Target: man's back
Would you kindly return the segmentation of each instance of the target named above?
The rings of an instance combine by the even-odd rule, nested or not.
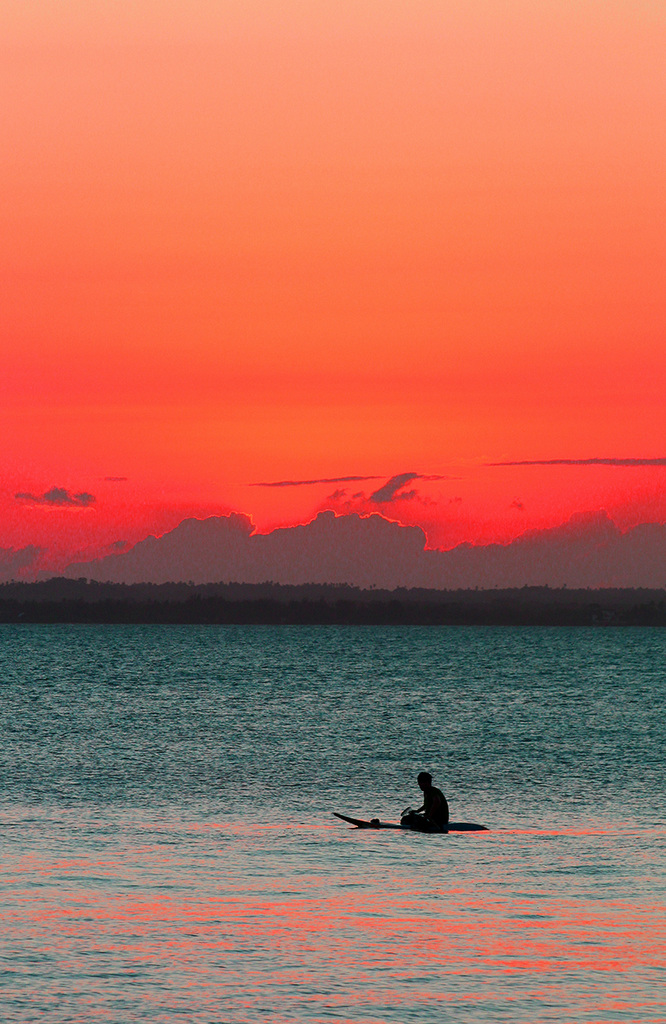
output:
[[[424,792],[424,806],[426,817],[433,823],[444,826],[448,824],[449,818],[449,810],[447,801],[442,792],[437,787],[431,786]]]

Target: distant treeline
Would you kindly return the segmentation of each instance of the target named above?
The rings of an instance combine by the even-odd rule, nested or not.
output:
[[[208,624],[446,625],[659,626],[666,626],[666,590],[635,589],[572,590],[529,587],[514,589],[441,591],[412,589],[365,590],[343,585],[216,584],[200,585],[181,583],[124,585],[55,578],[35,583],[7,583],[0,585],[0,622],[67,623]]]

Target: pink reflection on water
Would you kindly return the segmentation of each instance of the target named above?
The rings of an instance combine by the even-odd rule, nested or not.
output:
[[[179,1008],[189,997],[209,1019],[225,1019],[217,1003],[231,993],[249,1018],[273,999],[288,1013],[293,991],[308,999],[310,1024],[335,1011],[343,1021],[395,1021],[410,1008],[418,1008],[423,1021],[437,1020],[437,1003],[494,1020],[489,1006],[502,1003],[504,1018],[515,1000],[515,1020],[524,1020],[524,1000],[572,1006],[584,993],[592,1019],[605,1023],[658,1005],[640,985],[640,979],[663,968],[664,909],[646,890],[644,899],[630,901],[598,887],[593,870],[607,856],[603,832],[577,829],[483,833],[471,839],[398,837],[400,847],[384,835],[323,831],[335,843],[333,859],[323,863],[315,843],[310,860],[276,846],[281,830],[257,829],[246,845],[247,829],[233,831],[240,845],[231,859],[216,849],[223,830],[197,829],[214,841],[204,847],[173,847],[144,843],[111,855],[53,858],[31,854],[12,866],[14,900],[4,925],[16,944],[25,943],[52,963],[53,979],[93,968],[97,990],[82,1019],[115,1020],[99,1010],[99,999],[120,996],[126,984],[141,985],[146,1006]],[[643,874],[649,870],[649,852],[639,844],[637,857]],[[582,863],[580,838],[594,840]],[[589,886],[576,883],[582,868],[591,873]],[[360,1002],[354,1016],[349,1009],[355,993]]]

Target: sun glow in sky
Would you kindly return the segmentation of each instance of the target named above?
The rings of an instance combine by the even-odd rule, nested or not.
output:
[[[623,525],[666,519],[665,466],[492,466],[488,463],[608,457],[650,459],[665,456],[666,192],[666,8],[653,0],[451,0],[223,0],[5,0],[0,15],[3,156],[0,162],[2,389],[0,473],[0,547],[36,543],[61,553],[89,551],[172,527],[185,515],[241,510],[262,528],[309,519],[321,507],[368,510],[370,494],[393,475],[409,472],[445,479],[412,481],[413,495],[375,510],[425,528],[432,546],[504,538],[602,506]],[[355,475],[377,477],[376,481],[261,489],[259,482],[322,480]],[[89,505],[40,501],[53,487],[96,496]]]

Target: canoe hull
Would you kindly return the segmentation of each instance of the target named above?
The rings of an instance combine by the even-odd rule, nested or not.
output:
[[[383,822],[376,819],[369,821],[354,818],[337,812],[333,812],[334,816],[358,828],[378,830],[385,829],[408,831],[422,831],[422,830],[403,826],[397,823]],[[488,831],[487,827],[479,824],[468,822],[461,822],[449,821],[448,828],[448,832],[469,832]],[[431,831],[436,834],[443,834],[434,830]]]

